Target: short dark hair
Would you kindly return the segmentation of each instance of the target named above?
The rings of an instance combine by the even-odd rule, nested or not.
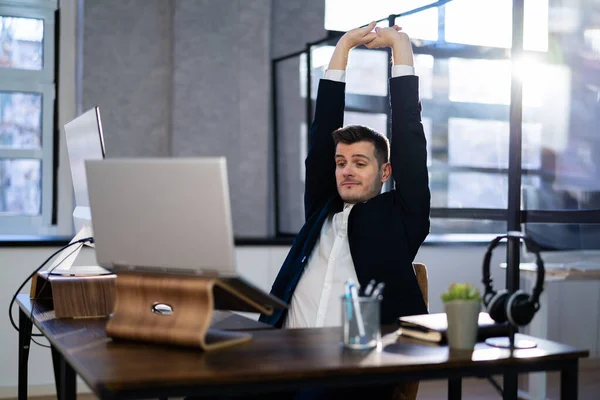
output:
[[[375,156],[380,166],[389,161],[390,153],[390,149],[389,140],[382,134],[366,126],[360,125],[349,125],[336,130],[332,133],[336,147],[338,143],[351,144],[362,141],[365,141],[373,143],[375,150]]]

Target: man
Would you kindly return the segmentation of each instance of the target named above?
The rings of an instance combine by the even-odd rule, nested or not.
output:
[[[260,320],[276,327],[297,328],[341,325],[341,297],[345,280],[352,278],[364,288],[372,280],[386,283],[381,308],[381,322],[385,324],[395,323],[399,316],[427,313],[426,307],[412,267],[413,260],[429,231],[430,196],[426,160],[426,142],[420,118],[418,79],[414,74],[413,52],[409,38],[397,28],[376,28],[373,21],[369,26],[348,31],[338,42],[324,78],[319,83],[315,116],[311,129],[309,149],[306,161],[305,221],[272,287],[271,293],[290,304],[290,309],[277,311],[271,316],[261,315]],[[351,126],[339,129],[343,124],[345,87],[344,79],[349,52],[360,44],[370,48],[391,47],[393,56],[392,76],[390,86],[392,115],[391,164],[388,139],[364,126]],[[391,176],[397,188],[382,194],[381,187]]]

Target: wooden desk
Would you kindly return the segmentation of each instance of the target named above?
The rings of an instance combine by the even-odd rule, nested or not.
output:
[[[41,330],[51,343],[52,358],[56,384],[57,394],[60,393],[61,380],[64,376],[65,370],[69,367],[54,341],[66,337],[70,340],[76,340],[91,346],[95,344],[96,340],[111,341],[106,337],[104,329],[106,322],[106,318],[78,319],[56,319],[51,303],[47,301],[36,301],[34,313],[31,315],[31,300],[27,294],[19,294],[16,301],[19,306],[19,343],[18,360],[19,364],[18,381],[18,400],[26,400],[28,388],[28,361],[32,327],[33,323]],[[259,329],[273,329],[269,325],[247,318],[231,312],[214,310],[211,325],[214,329],[235,330],[243,330],[247,331]],[[69,381],[61,385],[64,387],[74,385],[75,381],[74,377],[67,377]],[[75,385],[72,392],[75,393]],[[33,316],[33,320],[29,317]]]
[[[555,264],[549,263],[545,265],[545,282],[564,281],[591,280],[600,280],[600,269],[596,268],[581,269],[573,268],[567,268],[560,264]],[[537,269],[536,263],[520,263],[519,269],[527,278],[535,278]],[[500,263],[500,267],[504,269],[508,268],[506,263]]]
[[[157,346],[138,343],[115,342],[105,336],[104,330],[105,320],[54,320],[42,305],[36,305],[33,315],[33,322],[49,340],[54,349],[57,384],[61,399],[75,399],[75,375],[79,375],[101,399],[256,393],[312,387],[351,386],[433,379],[449,379],[449,398],[461,398],[461,377],[482,377],[497,374],[552,370],[561,370],[561,399],[577,399],[578,359],[589,355],[587,351],[536,338],[539,347],[534,349],[510,351],[478,344],[473,352],[450,352],[446,346],[436,346],[405,338],[397,339],[394,333],[386,335],[380,348],[369,352],[348,351],[341,349],[339,328],[288,330],[263,329],[255,330],[251,341],[234,347],[207,353],[189,349]],[[28,296],[19,296],[18,301],[20,308],[20,323],[26,323],[31,309]],[[505,393],[504,399],[517,399],[516,387],[514,393]]]

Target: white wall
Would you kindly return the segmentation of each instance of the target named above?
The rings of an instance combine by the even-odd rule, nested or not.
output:
[[[600,296],[598,288],[600,281],[588,282],[562,282],[548,285],[546,293],[552,306],[549,310],[549,338],[580,347],[584,347],[596,352],[598,357],[599,339],[598,320]],[[415,260],[426,264],[429,272],[429,286],[430,312],[442,312],[443,308],[439,295],[452,282],[471,282],[481,288],[481,264],[485,247],[480,245],[466,246],[424,246]],[[0,282],[0,310],[7,310],[12,295],[24,279],[56,249],[48,247],[34,248],[0,248],[0,272],[3,278]],[[284,246],[268,247],[238,247],[236,252],[241,274],[267,292],[286,255],[289,248]],[[2,318],[4,323],[0,324],[0,398],[17,396],[17,351],[18,335],[11,327],[6,314]],[[54,380],[49,350],[33,345],[30,352],[29,371],[30,394],[52,394],[54,389]],[[492,260],[495,289],[504,287],[504,271],[497,267],[505,256],[505,250],[499,246],[495,252]],[[95,258],[92,251],[83,251],[76,264],[95,263]],[[587,328],[583,328],[584,319],[588,324]],[[79,389],[85,391],[84,385],[80,384]],[[28,285],[22,292],[28,292]],[[15,309],[15,318],[19,317]]]

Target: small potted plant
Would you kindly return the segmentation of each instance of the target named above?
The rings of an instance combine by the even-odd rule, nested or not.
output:
[[[444,304],[447,318],[447,334],[448,344],[451,349],[468,350],[473,349],[477,339],[479,313],[481,308],[481,299],[479,291],[469,283],[452,283],[446,292],[442,293],[441,298]]]

